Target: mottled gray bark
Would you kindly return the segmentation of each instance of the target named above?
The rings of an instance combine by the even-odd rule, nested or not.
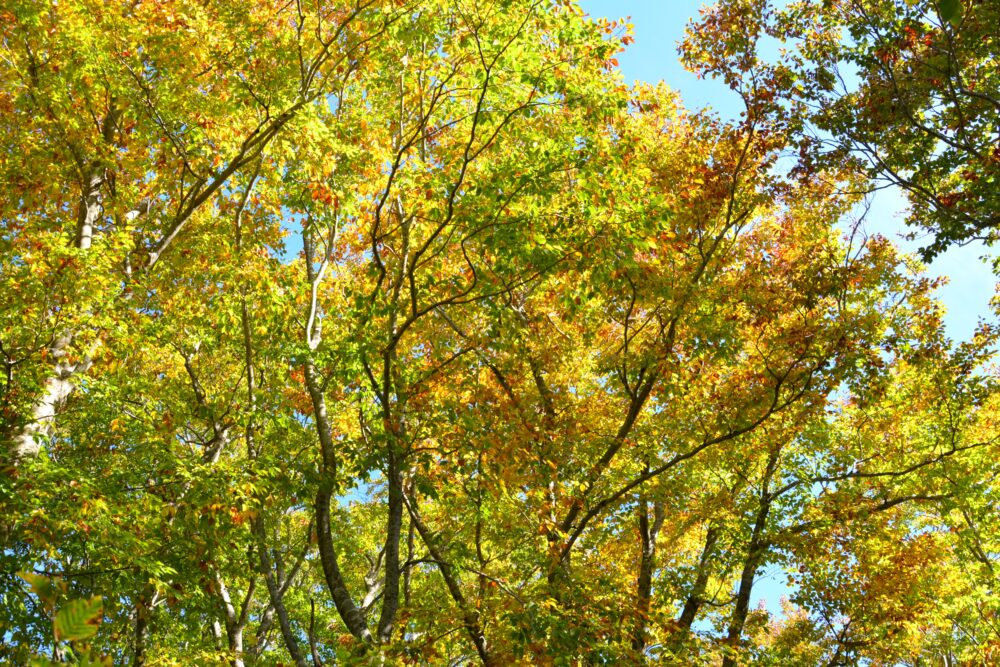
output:
[[[47,357],[55,362],[44,383],[39,397],[31,409],[27,422],[17,431],[11,434],[10,453],[15,464],[23,459],[35,457],[39,452],[42,440],[50,431],[58,409],[72,393],[74,386],[72,379],[75,374],[84,372],[92,366],[91,355],[86,355],[72,363],[67,360],[68,353],[74,338],[74,332],[64,332],[47,348]],[[73,239],[73,246],[82,251],[87,251],[91,248],[95,225],[104,211],[102,190],[106,181],[106,168],[102,161],[96,159],[86,164],[80,164],[80,200],[77,212],[77,226]],[[114,142],[117,124],[121,112],[113,99],[102,123],[101,129],[103,142],[109,146]]]
[[[308,391],[312,402],[317,433],[320,441],[323,467],[323,479],[318,490],[314,506],[318,545],[324,577],[338,612],[348,629],[356,638],[366,643],[372,643],[372,636],[362,615],[352,599],[342,576],[332,538],[330,508],[334,490],[334,481],[337,469],[336,451],[324,396],[316,369],[311,360],[305,364],[304,374]]]
[[[243,644],[243,634],[248,616],[238,613],[233,603],[227,587],[219,572],[216,569],[213,573],[218,595],[222,604],[224,615],[226,637],[233,667],[244,667],[243,655],[244,651]],[[249,595],[243,607],[249,604]],[[252,596],[252,584],[250,593]]]
[[[386,537],[384,549],[385,557],[385,571],[383,601],[378,627],[379,640],[385,643],[391,640],[399,605],[401,572],[400,563],[400,550],[403,504],[402,477],[397,453],[390,450],[387,475],[388,503]]]
[[[42,393],[35,403],[30,412],[28,421],[11,435],[10,453],[15,464],[23,459],[35,457],[39,452],[42,440],[49,433],[58,409],[70,395],[74,389],[73,376],[90,368],[92,362],[89,356],[75,361],[68,360],[73,334],[66,333],[53,342],[47,349],[47,357],[55,361],[49,374],[43,385]]]
[[[323,482],[317,496],[315,506],[318,545],[324,577],[338,613],[353,636],[369,645],[373,640],[364,618],[354,602],[347,588],[340,570],[336,553],[333,544],[330,526],[330,506],[332,495],[332,483]]]
[[[147,644],[149,632],[149,627],[152,611],[158,601],[158,593],[149,584],[145,585],[134,606],[135,623],[133,630],[132,663],[133,667],[143,667],[147,662]]]

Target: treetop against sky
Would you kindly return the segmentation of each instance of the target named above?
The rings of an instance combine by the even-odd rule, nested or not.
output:
[[[613,20],[626,19],[632,24],[635,41],[616,57],[626,81],[665,82],[679,93],[690,108],[710,106],[724,117],[735,118],[744,109],[740,97],[719,80],[700,78],[685,68],[678,57],[677,48],[684,37],[686,28],[707,3],[699,1],[660,2],[656,0],[581,0],[580,6],[593,17],[606,17]],[[969,338],[981,318],[990,316],[990,302],[995,292],[993,275],[990,269],[991,252],[980,243],[972,243],[963,247],[953,245],[928,264],[929,274],[948,279],[938,292],[946,309],[945,322],[949,334],[958,339]],[[926,234],[912,240],[903,237],[912,230],[903,225],[908,202],[896,187],[874,193],[865,217],[865,229],[872,233],[884,234],[909,252],[916,252],[929,243]],[[768,56],[775,56],[778,45],[768,41],[763,47]]]

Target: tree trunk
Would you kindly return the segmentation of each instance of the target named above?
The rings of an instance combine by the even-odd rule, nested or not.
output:
[[[48,356],[57,361],[45,383],[42,394],[31,409],[30,420],[11,436],[11,453],[15,466],[22,459],[35,457],[40,449],[40,438],[44,437],[50,429],[58,408],[69,396],[74,389],[71,379],[74,374],[84,372],[90,368],[92,361],[89,355],[74,364],[65,363],[64,358],[74,337],[73,332],[65,332],[48,349]],[[72,245],[82,251],[88,251],[92,244],[94,226],[100,217],[103,210],[101,189],[105,183],[105,168],[101,162],[94,160],[85,169],[81,164],[81,193],[77,216],[77,226]],[[111,145],[114,141],[117,122],[121,113],[113,99],[102,123],[102,138],[105,144]]]
[[[314,419],[321,448],[323,476],[316,498],[314,507],[319,553],[326,582],[337,610],[351,634],[366,644],[372,643],[372,637],[364,618],[352,599],[341,574],[332,538],[330,510],[337,468],[336,450],[320,380],[313,362],[309,359],[304,366],[304,376],[314,410]]]
[[[330,526],[330,506],[332,495],[332,482],[324,480],[317,495],[315,506],[318,545],[323,572],[330,593],[338,612],[351,634],[366,644],[371,644],[373,640],[364,618],[351,597],[347,589],[340,571],[336,553],[333,544]]]
[[[21,460],[33,458],[39,453],[41,441],[49,432],[58,409],[70,395],[74,388],[72,381],[73,374],[88,370],[92,362],[89,358],[73,363],[66,363],[65,358],[73,338],[72,334],[67,333],[60,337],[48,348],[47,353],[49,357],[57,360],[49,376],[44,382],[42,394],[31,409],[30,418],[21,428],[12,434],[10,454],[15,465]]]
[[[685,603],[681,613],[676,623],[678,632],[688,632],[697,616],[699,609],[704,599],[704,594],[711,571],[710,566],[719,532],[717,526],[710,526],[707,531],[705,542],[699,561],[694,583]]]
[[[291,626],[290,620],[283,602],[283,591],[275,579],[273,567],[268,552],[263,516],[257,516],[252,523],[257,542],[259,560],[272,606],[279,621],[279,627],[287,649],[296,667],[307,667],[300,648],[298,637]]]
[[[218,570],[214,570],[213,575],[220,600],[223,608],[227,641],[233,667],[244,667],[243,657],[243,634],[244,626],[233,604],[228,590]]]
[[[461,590],[461,585],[457,575],[443,556],[442,552],[435,541],[433,533],[429,530],[420,517],[415,501],[411,501],[407,504],[410,512],[411,520],[416,527],[429,553],[436,563],[452,598],[461,611],[465,628],[476,649],[484,667],[499,667],[499,661],[491,653],[479,620],[479,615],[469,604]]]
[[[656,541],[665,517],[663,504],[654,501],[652,523],[649,514],[649,503],[643,495],[638,508],[639,533],[641,544],[641,552],[637,584],[635,611],[635,624],[632,634],[631,646],[637,653],[641,653],[646,649],[647,627],[650,609],[653,575],[655,567]]]
[[[398,453],[391,448],[389,456],[387,481],[388,491],[388,505],[387,528],[385,546],[385,576],[382,608],[378,626],[379,641],[385,643],[390,641],[399,604],[400,580],[401,572],[399,556],[403,507],[402,475],[399,466]]]
[[[146,652],[149,629],[149,623],[152,610],[157,601],[157,593],[148,583],[143,589],[135,605],[135,623],[133,637],[133,667],[143,667],[146,663]]]
[[[773,497],[768,490],[779,459],[780,448],[776,448],[770,456],[761,483],[758,509],[741,575],[735,607],[728,627],[726,643],[729,649],[723,660],[722,667],[735,667],[736,663],[734,653],[740,642],[749,609],[750,598],[756,573],[767,545],[764,539],[764,534]]]

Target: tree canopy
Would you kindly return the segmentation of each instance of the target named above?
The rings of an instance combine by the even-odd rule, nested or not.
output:
[[[955,243],[995,237],[998,151],[996,6],[967,0],[788,2],[725,0],[703,11],[680,49],[688,67],[739,91],[745,108],[735,121],[685,107],[666,84],[624,85],[615,56],[633,40],[628,23],[588,18],[572,0],[154,0],[5,0],[0,6],[0,495],[0,660],[13,664],[230,665],[855,665],[987,664],[1000,659],[997,487],[1000,404],[992,362],[998,331],[986,320],[968,342],[948,339],[934,280],[888,239],[863,233],[863,198],[889,181],[910,197],[910,222],[935,233],[924,259]],[[791,586],[780,615],[752,605],[763,572],[784,572]],[[761,54],[764,39],[788,46],[774,61]]]
[[[999,225],[997,193],[1000,182],[1000,69],[996,28],[1000,13],[997,3],[978,0],[804,0],[775,4],[762,0],[718,2],[691,30],[692,38],[686,48],[689,64],[699,71],[724,78],[750,96],[759,93],[760,102],[782,106],[795,130],[801,169],[807,174],[814,166],[852,160],[870,176],[872,188],[899,187],[910,202],[908,223],[930,236],[921,254],[931,259],[952,244],[996,240]],[[781,57],[768,59],[761,46],[769,42],[783,45]]]

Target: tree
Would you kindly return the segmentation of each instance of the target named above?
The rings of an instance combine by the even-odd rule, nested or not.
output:
[[[622,86],[612,58],[630,38],[626,25],[586,20],[571,3],[422,0],[409,3],[185,3],[15,5],[4,33],[10,104],[0,108],[11,133],[1,172],[21,198],[3,209],[5,401],[4,432],[10,443],[0,502],[4,518],[0,606],[1,657],[14,662],[98,659],[129,665],[214,664],[638,664],[650,660],[718,664],[981,655],[990,649],[994,534],[990,513],[995,389],[985,367],[996,337],[988,326],[962,346],[945,340],[931,282],[885,240],[842,233],[865,182],[851,163],[818,165],[807,180],[781,172],[781,154],[798,140],[795,122],[754,93],[736,122],[687,111],[665,86]],[[783,621],[752,609],[754,585],[765,567],[786,567],[800,586]],[[38,153],[15,175],[14,150]],[[929,602],[948,593],[946,610]]]
[[[1000,221],[996,196],[1000,162],[995,118],[1000,110],[1000,76],[994,27],[998,18],[996,3],[960,0],[796,2],[780,8],[763,1],[718,2],[691,30],[686,49],[689,66],[707,75],[722,76],[730,83],[754,81],[759,85],[758,96],[802,126],[796,142],[800,159],[797,170],[805,176],[818,166],[853,160],[874,179],[873,188],[897,186],[906,193],[910,206],[908,224],[929,232],[933,239],[921,253],[928,260],[949,246],[975,240],[994,241]],[[787,48],[782,57],[770,60],[761,46],[773,39]]]
[[[333,12],[284,9],[276,14],[264,7],[235,2],[208,9],[194,3],[106,6],[101,2],[46,6],[28,2],[4,9],[4,163],[3,178],[13,195],[5,199],[4,255],[11,269],[4,274],[5,312],[10,320],[4,354],[7,374],[4,392],[6,459],[16,460],[34,455],[61,405],[73,390],[73,377],[90,369],[105,335],[110,304],[130,295],[129,283],[152,270],[191,225],[226,198],[231,176],[251,171],[269,144],[297,115],[321,102],[340,78],[349,77],[371,42],[399,17],[368,1]],[[24,163],[39,165],[37,170],[22,169]]]

